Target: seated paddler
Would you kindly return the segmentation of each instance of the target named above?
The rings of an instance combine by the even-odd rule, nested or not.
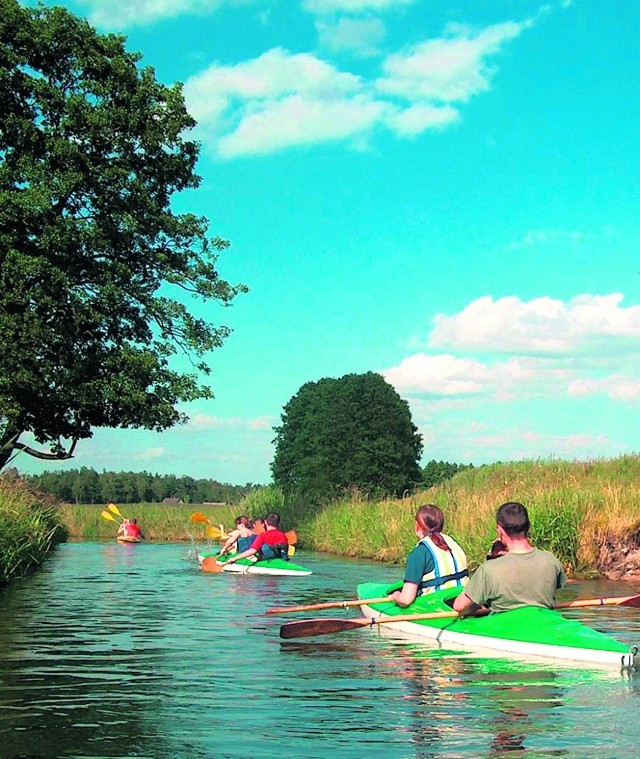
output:
[[[480,565],[461,594],[454,600],[453,609],[463,615],[471,614],[481,607],[489,607],[492,612],[500,612],[527,606],[554,608],[556,591],[568,582],[562,566],[553,553],[533,547],[528,538],[530,524],[527,509],[519,502],[508,502],[499,507],[496,518],[498,538],[502,541],[507,551],[504,555],[489,560]]]
[[[259,560],[277,558],[288,560],[288,541],[286,536],[280,529],[280,516],[276,513],[271,513],[265,517],[265,532],[255,536],[255,539],[249,548],[230,558],[227,563],[233,563],[239,559],[246,558],[257,555]]]
[[[442,532],[444,525],[444,514],[440,508],[430,503],[418,509],[415,521],[415,532],[419,541],[408,555],[402,588],[389,595],[401,607],[409,606],[418,596],[448,588],[465,586],[468,578],[467,558],[462,548],[452,537]]]
[[[219,554],[221,556],[234,550],[239,553],[243,552],[251,547],[257,536],[253,532],[251,520],[245,515],[241,515],[236,518],[235,523],[235,529],[229,535]]]

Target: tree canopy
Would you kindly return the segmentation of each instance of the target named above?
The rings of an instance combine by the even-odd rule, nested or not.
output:
[[[229,243],[208,235],[207,219],[171,210],[172,195],[200,184],[195,168],[200,148],[184,134],[196,124],[185,108],[181,85],[166,86],[156,81],[153,69],[139,67],[140,54],[126,52],[124,37],[100,34],[85,21],[60,8],[23,8],[14,0],[0,0],[0,469],[18,448],[43,458],[68,458],[76,441],[90,437],[93,427],[142,427],[161,431],[185,420],[176,404],[213,394],[200,377],[210,372],[203,356],[221,345],[230,330],[194,316],[189,306],[193,298],[226,306],[246,287],[227,283],[216,271],[217,256]],[[190,359],[189,372],[176,371],[173,356],[180,351]],[[29,431],[49,452],[33,450],[19,439]]]
[[[327,378],[304,384],[285,406],[281,418],[282,424],[275,428],[276,453],[271,466],[274,482],[286,491],[296,490],[320,496],[331,496],[348,489],[357,489],[368,494],[401,494],[421,480],[421,471],[418,464],[422,451],[422,439],[413,423],[408,405],[380,375],[370,372],[363,374],[350,374],[337,379]]]

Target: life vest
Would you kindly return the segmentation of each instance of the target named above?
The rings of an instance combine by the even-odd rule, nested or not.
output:
[[[442,589],[456,587],[464,587],[468,581],[468,574],[467,559],[464,552],[454,539],[447,535],[440,533],[442,538],[450,548],[451,552],[446,551],[436,546],[430,536],[425,536],[419,543],[423,544],[433,557],[434,569],[423,576],[420,585],[422,595]]]
[[[239,554],[250,548],[252,544],[257,536],[253,535],[251,535],[244,537],[239,537],[236,543],[236,549]]]

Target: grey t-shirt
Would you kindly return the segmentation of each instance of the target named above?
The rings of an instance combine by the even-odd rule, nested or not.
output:
[[[508,553],[495,559],[489,560],[482,564],[470,579],[464,591],[473,602],[479,605],[487,605],[496,612],[527,606],[536,606],[553,608],[555,601],[555,591],[566,584],[567,579],[561,564],[552,553],[535,548],[528,553]]]

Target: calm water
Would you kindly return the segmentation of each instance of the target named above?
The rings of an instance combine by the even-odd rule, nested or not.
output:
[[[624,674],[452,656],[366,629],[313,639],[281,641],[277,633],[283,620],[308,616],[264,617],[267,606],[350,598],[358,581],[394,581],[402,570],[299,552],[296,558],[316,571],[307,579],[201,574],[187,546],[71,543],[61,547],[45,569],[0,595],[0,758],[98,757],[321,758],[502,756],[515,750],[528,756],[620,757],[637,755],[640,673]],[[579,617],[627,642],[640,642],[640,614],[636,609],[582,610]],[[639,584],[578,583],[562,598],[639,593]]]

